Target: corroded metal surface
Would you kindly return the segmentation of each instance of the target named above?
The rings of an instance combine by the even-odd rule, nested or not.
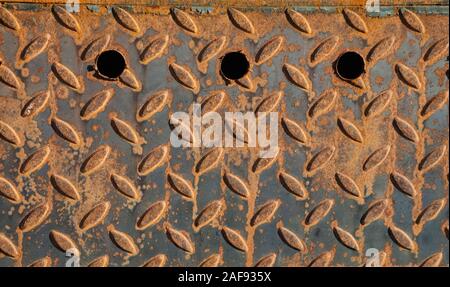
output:
[[[65,251],[71,248],[80,250],[81,266],[200,266],[364,266],[368,249],[378,249],[383,266],[448,265],[448,6],[382,7],[382,15],[368,15],[363,8],[324,7],[252,9],[214,8],[179,9],[123,6],[117,7],[82,5],[80,12],[71,14],[59,6],[32,4],[4,4],[0,9],[0,266],[66,265]],[[263,108],[280,111],[279,153],[274,160],[259,160],[256,148],[174,148],[169,144],[170,128],[168,121],[172,112],[192,110],[192,105],[213,94],[219,95],[213,109],[219,111],[254,111],[265,97],[276,96]],[[99,53],[106,49],[116,49],[126,56],[127,69],[116,82],[103,79],[90,69]],[[366,60],[366,72],[358,79],[346,83],[336,76],[332,65],[339,55],[350,50],[360,53]],[[243,51],[250,61],[251,71],[246,77],[235,82],[224,81],[219,72],[220,58],[228,51]]]

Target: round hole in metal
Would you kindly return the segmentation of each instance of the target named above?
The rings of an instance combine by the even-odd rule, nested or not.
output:
[[[222,58],[221,63],[221,74],[228,79],[233,80],[237,80],[243,77],[248,73],[250,65],[248,60],[244,53],[238,52],[229,52]]]
[[[97,58],[96,62],[96,66],[98,73],[105,77],[113,79],[118,78],[122,74],[126,67],[126,63],[124,58],[122,54],[115,50],[108,50],[101,53]]]
[[[348,51],[350,52],[346,52],[339,56],[336,63],[336,71],[338,75],[342,78],[346,80],[353,80],[359,77],[364,73],[365,69],[365,62],[362,56],[358,53],[353,51]]]

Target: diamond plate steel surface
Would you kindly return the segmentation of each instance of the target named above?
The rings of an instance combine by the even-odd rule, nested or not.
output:
[[[2,3],[0,11],[0,266],[65,266],[68,259],[65,252],[73,247],[79,250],[81,266],[366,266],[371,247],[378,250],[382,266],[448,266],[448,67],[448,1],[442,4],[405,7],[381,6],[381,13],[367,13],[362,6],[237,7],[124,5],[120,6],[81,5],[78,12],[70,13],[61,5],[30,3]],[[170,114],[180,111],[192,111],[193,102],[203,102],[210,94],[212,101],[207,107],[216,111],[253,111],[269,96],[263,109],[279,111],[279,151],[274,160],[259,160],[257,148],[175,148],[170,145]],[[345,51],[355,51],[364,57],[366,71],[355,80],[343,81],[334,71],[335,60]],[[221,57],[231,51],[242,51],[250,61],[250,71],[243,79],[228,81],[220,73]],[[96,58],[104,50],[116,50],[124,55],[127,69],[115,80],[106,79],[96,72]]]

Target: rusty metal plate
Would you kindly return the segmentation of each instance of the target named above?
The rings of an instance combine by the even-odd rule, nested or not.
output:
[[[80,266],[366,266],[376,253],[381,266],[448,266],[448,2],[432,5],[426,0],[421,6],[381,6],[379,12],[367,12],[363,6],[325,6],[255,7],[164,6],[155,8],[150,5],[80,5],[79,11],[69,12],[63,4],[3,3],[0,12],[0,266],[67,266],[67,253],[77,249]],[[278,153],[271,159],[260,159],[257,147],[175,147],[170,144],[171,127],[168,120],[173,113],[192,111],[193,103],[202,103],[209,95],[217,95],[208,107],[216,112],[265,110],[278,113]],[[221,60],[228,52],[242,52],[249,61],[249,72],[241,79],[229,80],[220,72]],[[110,79],[100,75],[96,59],[105,50],[115,50],[124,56],[126,68],[118,78]],[[335,72],[338,57],[349,50],[362,56],[363,74],[346,80]],[[352,72],[357,67],[344,62]]]

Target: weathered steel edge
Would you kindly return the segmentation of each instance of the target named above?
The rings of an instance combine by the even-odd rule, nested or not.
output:
[[[108,12],[110,12],[110,7],[115,6],[119,6],[135,13],[156,14],[168,14],[163,12],[165,8],[176,7],[190,9],[195,12],[201,14],[206,14],[210,13],[214,10],[224,8],[224,6],[216,3],[213,5],[207,5],[205,6],[193,4],[179,3],[168,4],[163,6],[157,6],[152,0],[147,3],[136,3],[130,4],[119,1],[121,3],[99,4],[93,4],[85,2],[79,4],[94,12],[98,12],[100,7],[108,7]],[[379,12],[366,12],[367,16],[372,17],[383,17],[392,16],[397,14],[396,9],[405,7],[419,14],[426,14],[449,15],[449,1],[439,1],[441,2],[430,4],[424,4],[416,5],[409,3],[402,4],[382,5]],[[312,6],[306,5],[287,5],[280,2],[280,5],[272,6],[255,6],[225,5],[225,6],[236,7],[245,11],[253,11],[257,10],[269,13],[272,12],[279,12],[288,7],[292,8],[300,12],[307,13],[335,13],[344,7],[358,7],[364,9],[364,5],[342,5]],[[63,4],[67,1],[26,2],[3,2],[4,7],[17,10],[34,11],[40,10],[54,4]],[[142,9],[135,9],[137,7]]]

